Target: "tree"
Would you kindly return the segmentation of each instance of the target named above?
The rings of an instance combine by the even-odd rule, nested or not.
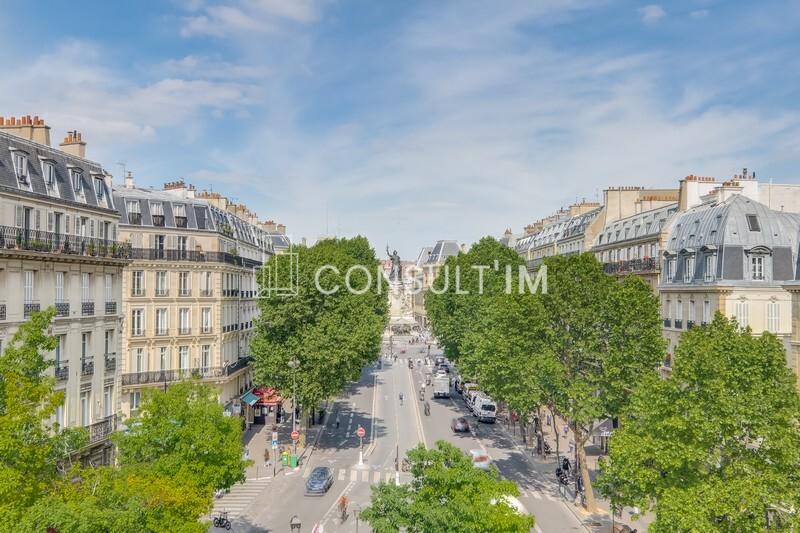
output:
[[[87,441],[86,430],[60,430],[46,424],[63,400],[63,394],[54,390],[54,379],[45,375],[45,371],[53,363],[44,358],[44,353],[55,349],[56,339],[48,333],[55,312],[53,308],[34,314],[18,328],[7,347],[0,356],[0,514],[8,519],[17,517],[39,498],[55,479],[58,464]]]
[[[449,359],[457,362],[464,349],[464,339],[481,315],[481,308],[489,295],[506,292],[506,271],[508,267],[515,280],[518,267],[524,263],[516,252],[491,237],[484,237],[467,252],[449,257],[441,268],[429,291],[425,294],[425,307],[433,332]],[[517,290],[517,284],[512,284],[512,292]]]
[[[421,445],[408,452],[413,480],[410,485],[381,484],[372,488],[372,502],[361,514],[377,533],[397,532],[403,526],[410,532],[443,533],[458,531],[467,533],[528,532],[534,525],[533,517],[520,515],[506,498],[519,495],[518,490],[513,482],[501,479],[495,468],[488,472],[477,469],[472,465],[470,458],[454,446],[443,441],[437,441],[435,449],[426,449]]]
[[[655,375],[657,366],[664,354],[665,344],[662,337],[658,301],[648,286],[637,276],[628,276],[620,283],[606,274],[592,254],[549,257],[544,262],[548,270],[548,293],[540,295],[545,318],[542,332],[548,349],[539,356],[550,360],[542,365],[554,371],[545,375],[557,411],[567,419],[574,433],[581,476],[585,491],[587,508],[594,512],[596,506],[584,450],[595,420],[617,416],[628,402],[633,388],[648,375]]]
[[[755,337],[718,313],[712,324],[685,332],[676,350],[671,377],[664,379],[648,375],[636,390],[610,442],[610,459],[603,463],[598,487],[617,504],[655,510],[656,518],[650,531],[764,531],[769,515],[774,529],[790,531],[800,526],[800,404],[793,373],[787,368],[784,349],[780,341],[771,334]]]
[[[277,271],[279,279],[290,279],[290,263],[288,258],[278,255],[270,259],[259,274],[259,282],[264,295],[259,302],[261,313],[256,322],[256,334],[251,346],[256,381],[276,388],[285,397],[292,396],[295,381],[299,404],[312,408],[322,401],[339,393],[349,381],[358,379],[362,368],[379,358],[382,334],[388,323],[388,283],[378,274],[379,262],[365,237],[356,237],[352,239],[326,239],[311,247],[300,246],[293,249],[297,254],[297,295],[285,296],[268,293],[270,278]],[[290,368],[288,364],[295,357],[299,362],[299,368]],[[347,278],[353,291],[346,289]]]
[[[247,462],[243,457],[242,430],[238,418],[225,416],[214,388],[196,381],[181,381],[164,390],[154,389],[145,391],[139,414],[127,421],[128,431],[113,435],[118,447],[119,462],[124,467],[143,467],[160,476],[174,478],[190,482],[210,498],[214,489],[227,488],[244,479]]]

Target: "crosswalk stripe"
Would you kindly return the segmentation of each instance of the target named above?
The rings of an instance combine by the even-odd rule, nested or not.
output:
[[[307,478],[310,474],[310,469],[306,469],[302,474],[303,479],[304,478]]]
[[[380,481],[380,472],[375,470],[373,478],[373,483],[379,483]]]
[[[358,473],[356,470],[351,470],[351,474],[350,479],[352,481],[357,481],[357,477]]]
[[[393,474],[389,472],[387,472],[385,478],[385,482],[389,483],[393,476]]]
[[[339,473],[338,480],[341,481],[345,479],[346,470],[342,468],[342,469],[339,470]]]
[[[369,480],[369,471],[365,470],[362,474],[362,481],[364,482],[368,482]]]
[[[532,496],[537,499],[542,499],[542,495],[537,491],[531,490],[533,491],[530,491],[531,496]]]

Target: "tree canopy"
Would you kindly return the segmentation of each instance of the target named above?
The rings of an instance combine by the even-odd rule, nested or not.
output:
[[[617,430],[612,434],[609,459],[603,465],[598,487],[616,503],[654,510],[657,517],[650,531],[764,531],[769,517],[772,527],[778,530],[796,530],[800,523],[800,413],[800,403],[793,374],[787,367],[784,349],[777,337],[766,333],[761,337],[753,337],[749,331],[738,328],[735,322],[717,314],[712,324],[685,332],[675,354],[671,377],[667,380],[648,375],[636,390]]]
[[[449,359],[456,361],[460,358],[464,349],[464,339],[482,313],[482,308],[488,296],[506,292],[506,268],[510,266],[513,279],[517,280],[518,266],[525,264],[516,252],[491,237],[485,237],[472,246],[468,252],[449,257],[441,268],[429,291],[425,295],[425,307],[433,332]],[[512,292],[516,292],[517,285],[512,283]]]
[[[299,404],[315,407],[321,401],[339,393],[348,382],[358,378],[363,366],[378,359],[382,335],[388,322],[388,283],[378,273],[380,263],[365,237],[356,237],[351,239],[325,239],[311,247],[299,246],[294,248],[297,264],[297,295],[287,296],[268,292],[270,279],[289,279],[291,267],[289,257],[278,255],[270,259],[259,274],[262,297],[259,303],[261,312],[256,321],[256,333],[251,346],[256,381],[277,388],[284,397],[291,396],[295,377]],[[294,357],[301,363],[293,370],[287,363]],[[349,282],[354,291],[346,290],[346,280],[350,268]]]
[[[501,479],[494,466],[490,471],[479,470],[472,465],[471,459],[456,447],[443,441],[437,441],[435,449],[426,449],[421,445],[408,452],[413,480],[411,484],[397,486],[383,483],[372,487],[372,503],[362,512],[362,516],[370,525],[376,533],[393,533],[404,527],[408,532],[443,533],[458,531],[467,533],[528,532],[534,525],[534,517],[520,515],[506,498],[518,496],[518,489],[513,482]]]

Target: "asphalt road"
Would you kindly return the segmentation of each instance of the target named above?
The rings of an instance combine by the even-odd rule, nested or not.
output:
[[[396,362],[385,352],[381,369],[376,366],[364,369],[359,382],[354,384],[338,399],[312,454],[298,471],[285,470],[272,479],[252,480],[236,488],[245,500],[243,508],[233,519],[233,530],[244,532],[290,532],[289,521],[295,515],[302,521],[301,533],[311,532],[315,524],[321,524],[326,532],[356,532],[355,507],[369,504],[372,486],[380,482],[408,482],[409,474],[395,472],[395,459],[421,442],[430,447],[438,440],[447,440],[466,452],[484,447],[503,476],[516,482],[521,490],[520,502],[536,517],[537,531],[546,533],[592,531],[575,507],[560,496],[552,472],[552,465],[538,462],[516,446],[501,424],[479,424],[467,411],[461,398],[451,389],[451,398],[431,399],[432,388],[428,385],[426,399],[431,403],[431,414],[426,416],[418,394],[426,368],[418,365],[417,360],[426,357],[420,345],[409,345],[406,339],[394,337],[393,348],[398,357]],[[305,479],[315,466],[327,466],[333,470],[334,484],[324,496],[304,496]],[[454,416],[466,416],[473,429],[471,433],[455,434],[449,427]],[[351,502],[349,515],[343,523],[335,505],[341,495],[346,495]],[[363,446],[364,465],[359,465],[359,440],[355,433],[359,425],[366,430]],[[371,530],[361,521],[358,525],[359,533]],[[408,358],[414,359],[414,369],[410,370],[407,365]],[[402,391],[405,401],[400,406],[399,395]]]

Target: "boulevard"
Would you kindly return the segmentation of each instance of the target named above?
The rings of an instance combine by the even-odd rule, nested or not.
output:
[[[425,415],[419,389],[425,382],[427,346],[423,344],[410,344],[410,337],[395,336],[391,347],[385,341],[380,364],[363,369],[360,381],[352,384],[335,402],[316,444],[298,469],[279,468],[274,479],[270,468],[267,475],[236,486],[228,495],[215,502],[215,512],[228,511],[234,531],[248,532],[267,531],[289,531],[290,520],[296,515],[301,521],[301,531],[311,531],[317,523],[327,532],[370,532],[369,526],[360,520],[356,523],[356,510],[369,504],[372,486],[378,483],[410,483],[410,474],[396,471],[395,460],[398,454],[401,462],[407,451],[422,443],[431,448],[438,439],[450,442],[466,453],[473,449],[485,449],[503,476],[517,483],[520,490],[519,500],[528,512],[536,516],[536,532],[600,531],[600,522],[593,521],[560,494],[554,477],[555,459],[544,461],[534,457],[515,442],[503,423],[479,424],[469,413],[461,397],[452,389],[450,398],[432,398],[432,386],[426,386],[425,398],[430,404],[430,415]],[[328,466],[333,472],[333,484],[324,496],[305,496],[304,491],[307,476],[317,466]],[[471,428],[469,433],[454,433],[449,425],[453,417],[466,416]],[[343,494],[349,501],[348,516],[343,523],[336,504]],[[359,439],[355,433],[359,426],[364,428],[364,464],[359,466]],[[442,353],[432,345],[430,360]],[[408,367],[408,359],[413,360],[413,370]]]

